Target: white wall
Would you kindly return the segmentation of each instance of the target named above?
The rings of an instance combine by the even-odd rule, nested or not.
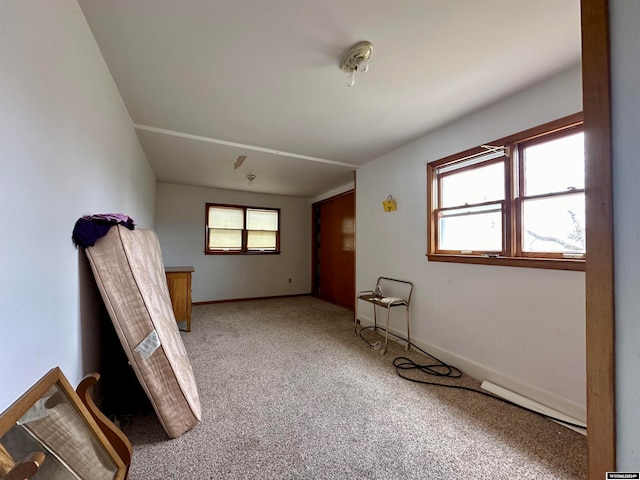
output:
[[[640,134],[640,2],[628,0],[610,0],[612,108],[614,213],[616,349],[617,471],[637,471],[640,467],[640,410],[637,405],[640,394],[640,377],[637,372],[640,361],[640,350],[638,346],[640,331],[638,291],[640,284],[640,255],[638,249],[640,238],[640,219],[637,212],[640,201]]]
[[[155,178],[138,142],[131,120],[79,7],[74,0],[39,1],[3,0],[0,4],[0,210],[1,214],[0,247],[0,412],[51,368],[59,365],[72,384],[76,385],[85,373],[97,367],[99,345],[96,326],[100,310],[99,299],[84,254],[71,244],[71,234],[75,222],[82,214],[104,212],[125,212],[144,227],[154,227]]]
[[[581,70],[575,68],[521,93],[445,127],[364,165],[357,171],[357,290],[371,289],[379,274],[415,282],[411,308],[413,340],[435,355],[479,379],[486,379],[581,419],[585,418],[585,310],[584,273],[524,268],[430,262],[426,259],[426,163],[576,112],[581,111]],[[384,213],[380,203],[389,195],[397,199],[398,212]],[[397,316],[394,328],[403,333],[402,316]],[[360,314],[370,318],[370,314],[363,307]]]
[[[195,270],[193,275],[192,296],[194,302],[300,294],[310,293],[311,263],[311,207],[308,199],[218,189],[159,183],[157,191],[156,229],[162,249],[165,266],[193,266]],[[262,207],[281,208],[281,255],[204,255],[205,229],[205,203],[218,203]]]

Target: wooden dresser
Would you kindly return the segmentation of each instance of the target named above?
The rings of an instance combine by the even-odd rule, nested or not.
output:
[[[192,308],[191,291],[191,287],[192,273],[195,269],[190,266],[180,266],[178,267],[166,267],[165,272],[172,305],[175,317],[177,322],[186,322],[186,331],[191,332],[191,312]]]

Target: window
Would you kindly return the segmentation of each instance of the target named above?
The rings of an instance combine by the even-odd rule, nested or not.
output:
[[[215,204],[208,204],[206,206],[206,225],[205,254],[269,254],[280,253],[280,234],[279,223],[280,213],[279,209],[263,208]]]
[[[429,227],[428,256],[430,260],[469,263],[480,263],[575,270],[583,270],[586,253],[585,242],[585,213],[584,138],[581,113],[566,118],[427,164]]]

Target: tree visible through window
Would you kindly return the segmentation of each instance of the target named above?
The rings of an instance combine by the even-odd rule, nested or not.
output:
[[[206,204],[206,229],[205,254],[262,253],[280,253],[279,209],[264,208],[214,204]]]
[[[550,139],[543,137],[530,142],[524,142],[519,147],[523,184],[521,188],[522,194],[522,254],[533,254],[560,253],[579,257],[586,253],[585,240],[584,145],[584,135],[582,131],[571,133],[562,132],[561,136]]]
[[[428,253],[431,260],[535,266],[550,268],[582,269],[586,251],[585,240],[584,139],[581,118],[579,114],[428,164],[427,169],[428,174],[430,227]],[[556,260],[537,264],[533,259]]]

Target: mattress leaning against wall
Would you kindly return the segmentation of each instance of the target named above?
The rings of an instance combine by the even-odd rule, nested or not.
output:
[[[137,377],[150,400],[163,427],[171,438],[176,438],[195,426],[201,419],[201,406],[193,371],[175,320],[166,281],[159,243],[156,234],[150,230],[130,230],[120,225],[115,225],[92,246],[85,249],[97,284],[122,346]]]

